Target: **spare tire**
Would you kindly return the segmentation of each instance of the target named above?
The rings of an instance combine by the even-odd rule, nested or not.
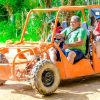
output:
[[[43,95],[49,95],[53,94],[58,87],[60,82],[60,76],[57,66],[50,61],[45,59],[43,60],[41,60],[38,62],[37,63],[32,70],[32,71],[34,78],[34,84],[39,93]]]

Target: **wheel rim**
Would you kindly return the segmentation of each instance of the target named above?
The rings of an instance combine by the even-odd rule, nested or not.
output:
[[[54,82],[54,75],[53,71],[49,70],[45,71],[42,73],[42,81],[44,85],[44,86],[48,87],[52,85]]]

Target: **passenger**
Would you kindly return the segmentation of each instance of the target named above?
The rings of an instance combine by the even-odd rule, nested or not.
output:
[[[56,21],[52,21],[51,23],[51,27],[50,34],[48,36],[46,41],[50,42],[51,40],[51,36],[54,28],[55,22]],[[59,34],[62,30],[62,28],[59,21],[58,21],[56,30],[56,34]],[[58,38],[60,38],[59,36]]]
[[[95,37],[95,41],[100,41],[100,17],[99,15],[96,19],[96,26],[93,32]]]
[[[64,38],[65,36],[66,39],[64,43],[65,43],[63,47],[63,50],[62,50],[66,56],[69,62],[70,61],[72,64],[84,57],[84,55],[86,51],[86,39],[87,37],[86,30],[80,27],[81,23],[80,22],[80,18],[77,16],[72,16],[71,18],[70,27],[69,27],[62,31],[59,35],[63,37]],[[53,57],[57,58],[57,57],[53,55],[54,56],[50,58],[54,58]],[[55,63],[54,59],[53,60]]]
[[[58,20],[56,31],[56,37],[54,37],[54,41],[58,44],[59,44],[59,47],[62,48],[63,48],[63,45],[64,41],[63,43],[64,39],[59,35],[57,34],[61,34],[60,33],[62,30],[62,26],[61,28],[60,24]],[[52,62],[55,63],[57,59],[58,61],[60,57],[58,50],[57,52],[56,48],[53,47],[49,49],[49,56]],[[51,24],[51,33],[53,32],[55,21],[52,21]],[[52,33],[51,35],[50,33],[46,41],[50,42],[51,41],[51,37]]]

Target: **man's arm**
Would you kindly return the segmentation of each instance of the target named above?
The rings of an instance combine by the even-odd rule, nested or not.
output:
[[[57,34],[56,33],[55,37],[59,37],[57,36],[64,38],[65,36],[65,34],[61,33]]]
[[[68,48],[69,47],[75,47],[80,46],[84,44],[87,36],[86,33],[87,35],[86,31],[87,32],[85,29],[81,28],[79,31],[78,35],[77,36],[77,40],[72,43],[65,44],[64,49]]]
[[[55,35],[57,36],[58,35],[63,38],[65,38],[66,35],[64,34],[67,32],[67,28],[66,28],[60,33]]]
[[[74,47],[83,45],[83,40],[79,38],[78,39],[77,41],[73,43],[65,44],[63,47],[63,49],[67,49],[69,47]]]

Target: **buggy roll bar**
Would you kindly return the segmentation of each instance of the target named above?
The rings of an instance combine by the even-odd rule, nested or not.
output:
[[[84,11],[84,9],[89,9],[96,8],[100,8],[100,5],[89,5],[87,6],[62,6],[57,8],[43,9],[34,9],[30,10],[28,14],[27,15],[25,23],[23,29],[20,41],[20,43],[23,43],[24,39],[23,39],[25,34],[28,23],[29,19],[31,14],[35,12],[49,12],[58,11],[57,16],[56,14],[55,27],[53,32],[53,36],[51,37],[54,37],[55,30],[57,25],[58,15],[60,11],[74,11],[81,10],[82,12],[83,17],[84,15],[84,19],[86,22],[86,17]],[[53,43],[53,38],[52,41]]]

